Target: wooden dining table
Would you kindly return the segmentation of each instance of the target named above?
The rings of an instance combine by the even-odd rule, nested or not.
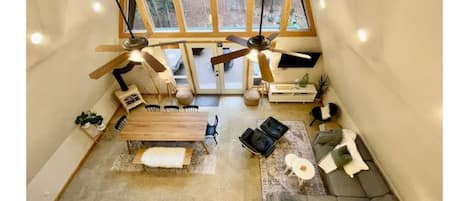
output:
[[[127,141],[127,147],[130,153],[129,145],[131,141],[179,141],[200,142],[208,155],[209,153],[206,143],[205,145],[205,134],[208,117],[208,112],[151,112],[144,110],[134,110],[127,116],[127,122],[119,134],[120,139]]]

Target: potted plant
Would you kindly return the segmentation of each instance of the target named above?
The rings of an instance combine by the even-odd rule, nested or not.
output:
[[[317,93],[314,101],[320,103],[322,106],[322,102],[323,96],[325,93],[329,85],[329,79],[327,75],[323,74],[324,75],[321,75],[317,85],[318,85]]]
[[[89,128],[90,125],[95,125],[98,130],[101,131],[105,129],[105,125],[103,124],[103,120],[104,120],[102,116],[92,112],[88,111],[87,113],[83,112],[78,116],[76,117],[75,124],[79,125],[83,128]]]
[[[77,116],[75,120],[75,124],[79,125],[83,128],[87,128],[91,125],[90,121],[89,123],[88,114],[84,112],[81,113],[81,114]]]

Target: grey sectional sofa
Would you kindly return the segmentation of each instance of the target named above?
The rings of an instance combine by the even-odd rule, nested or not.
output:
[[[369,167],[369,171],[362,171],[358,173],[352,178],[345,173],[343,169],[339,169],[327,174],[320,170],[321,174],[320,175],[328,192],[328,196],[309,196],[284,192],[278,192],[267,195],[267,200],[272,201],[397,201],[397,198],[393,195],[384,178],[374,162],[368,150],[359,136],[358,135],[355,141],[358,149],[363,159]],[[326,132],[319,132],[313,143],[313,149],[317,162],[333,149],[334,147],[326,144],[322,145],[317,143],[317,139],[321,135],[329,134]]]

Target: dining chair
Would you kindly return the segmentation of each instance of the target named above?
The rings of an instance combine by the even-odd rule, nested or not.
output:
[[[213,124],[207,123],[206,131],[205,133],[206,137],[212,137],[216,143],[217,145],[218,143],[216,139],[216,135],[217,137],[219,134],[216,129],[219,122],[219,119],[217,115],[215,115],[215,122]]]
[[[160,105],[148,104],[150,105],[145,105],[145,109],[150,112],[159,112],[160,110]]]
[[[118,120],[115,125],[115,129],[119,131],[121,131],[124,126],[127,122],[127,117],[126,115],[122,115]]]
[[[165,105],[164,108],[165,112],[179,112],[179,107],[175,105]]]
[[[187,112],[198,112],[199,106],[195,105],[185,105],[187,106],[183,106],[184,111]]]

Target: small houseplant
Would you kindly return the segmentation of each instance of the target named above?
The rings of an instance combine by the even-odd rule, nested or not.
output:
[[[92,112],[88,111],[87,113],[83,112],[78,116],[77,116],[75,120],[75,124],[79,125],[83,128],[87,128],[91,125],[95,125],[97,129],[101,131],[105,129],[105,125],[103,124],[103,120],[104,120],[102,116]]]
[[[323,97],[325,93],[329,86],[329,79],[327,75],[323,74],[324,75],[321,75],[317,85],[318,85],[317,93],[314,101],[320,103],[322,106],[322,103]]]
[[[75,124],[79,125],[83,128],[87,128],[91,125],[88,119],[88,114],[84,112],[81,113],[81,114],[77,116],[75,120]]]

